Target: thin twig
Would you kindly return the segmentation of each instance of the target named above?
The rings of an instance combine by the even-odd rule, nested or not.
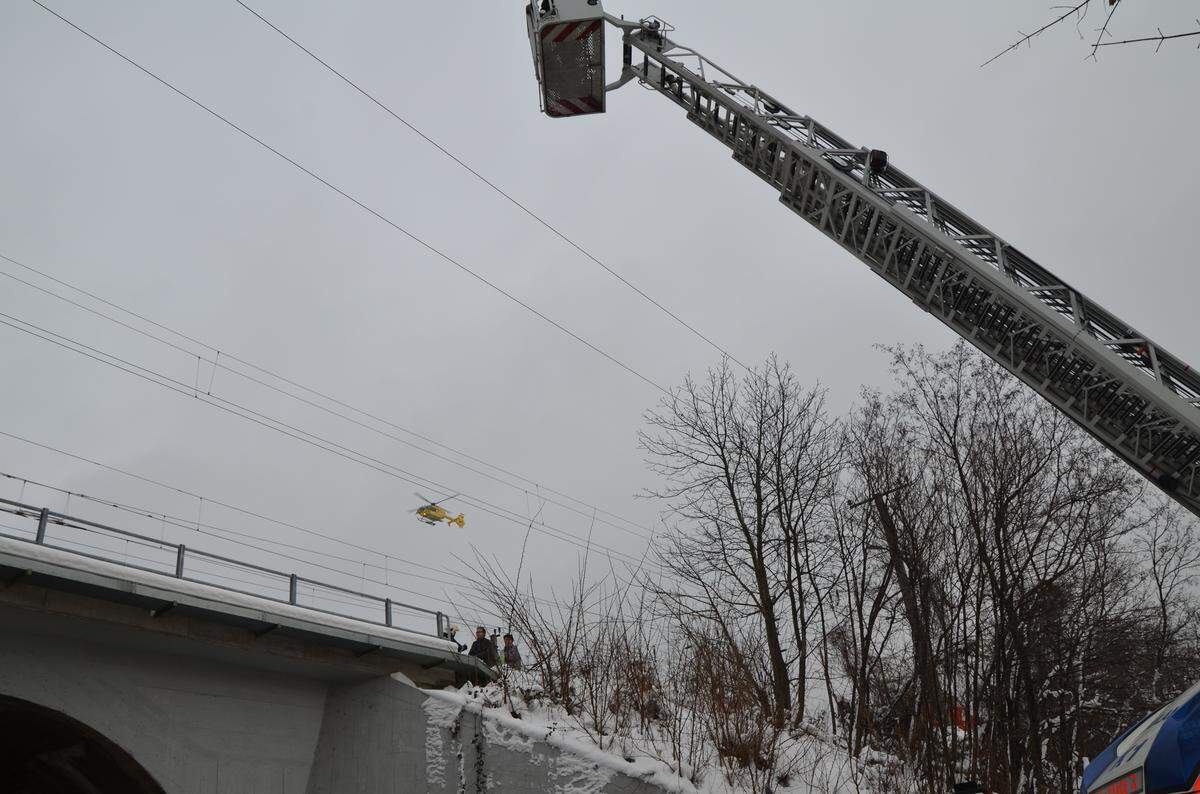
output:
[[[1160,28],[1158,36],[1143,37],[1118,41],[1102,43],[1096,46],[1113,46],[1146,42],[1158,42],[1157,52],[1165,41],[1175,39],[1200,36],[1200,30],[1184,33],[1166,35],[1162,33]]]
[[[1083,10],[1088,6],[1091,0],[1085,0],[1074,6],[1057,18],[1031,33],[1023,35],[1018,41],[979,66],[981,68],[985,67],[1009,52],[1014,50],[1046,30],[1061,22],[1070,16]]]
[[[1090,57],[1095,59],[1097,50],[1101,43],[1104,35],[1108,32],[1108,28],[1112,17],[1121,4],[1121,0],[1110,0],[1110,8],[1103,25],[1100,29],[1096,40],[1093,45]]]

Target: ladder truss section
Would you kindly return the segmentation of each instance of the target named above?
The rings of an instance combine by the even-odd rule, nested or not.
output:
[[[856,147],[808,117],[796,113],[752,85],[739,80],[694,51],[673,43],[657,21],[625,30],[624,70],[683,108],[690,120],[733,150],[733,158],[779,191],[780,201],[870,267],[876,273],[1040,394],[1181,504],[1200,517],[1200,378],[1190,367],[886,161],[886,154]]]

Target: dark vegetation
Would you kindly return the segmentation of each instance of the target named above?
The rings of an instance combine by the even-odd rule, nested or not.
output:
[[[1085,758],[1094,757],[1124,728],[1186,687],[1200,667],[1196,582],[1200,561],[1197,526],[1078,428],[1000,369],[961,344],[944,353],[891,348],[895,384],[888,392],[865,391],[848,417],[829,417],[820,390],[805,387],[776,360],[744,377],[724,367],[685,384],[651,414],[641,442],[663,485],[654,496],[670,509],[668,527],[640,568],[589,576],[586,563],[566,604],[533,597],[533,582],[520,585],[481,561],[487,599],[504,609],[529,645],[543,690],[601,745],[661,756],[682,776],[696,779],[715,763],[720,774],[757,792],[801,781],[819,790],[946,792],[952,780],[977,779],[994,792],[1075,791]]]

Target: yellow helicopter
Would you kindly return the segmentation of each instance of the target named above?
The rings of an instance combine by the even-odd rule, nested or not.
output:
[[[463,528],[465,524],[464,516],[460,513],[456,516],[452,516],[441,504],[458,496],[457,494],[435,501],[418,493],[413,494],[426,503],[412,511],[421,521],[430,525],[436,525],[441,521]]]

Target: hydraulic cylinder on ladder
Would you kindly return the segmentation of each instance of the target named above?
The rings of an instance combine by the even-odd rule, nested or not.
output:
[[[554,118],[606,111],[604,94],[634,79],[682,107],[689,120],[732,149],[733,158],[777,190],[783,203],[1058,408],[1175,500],[1200,517],[1200,374],[892,164],[884,151],[856,147],[820,124],[667,37],[674,29],[654,16],[633,23],[604,13],[598,0],[538,0],[525,10],[544,111]],[[623,59],[620,78],[605,86],[603,19],[622,31]]]

